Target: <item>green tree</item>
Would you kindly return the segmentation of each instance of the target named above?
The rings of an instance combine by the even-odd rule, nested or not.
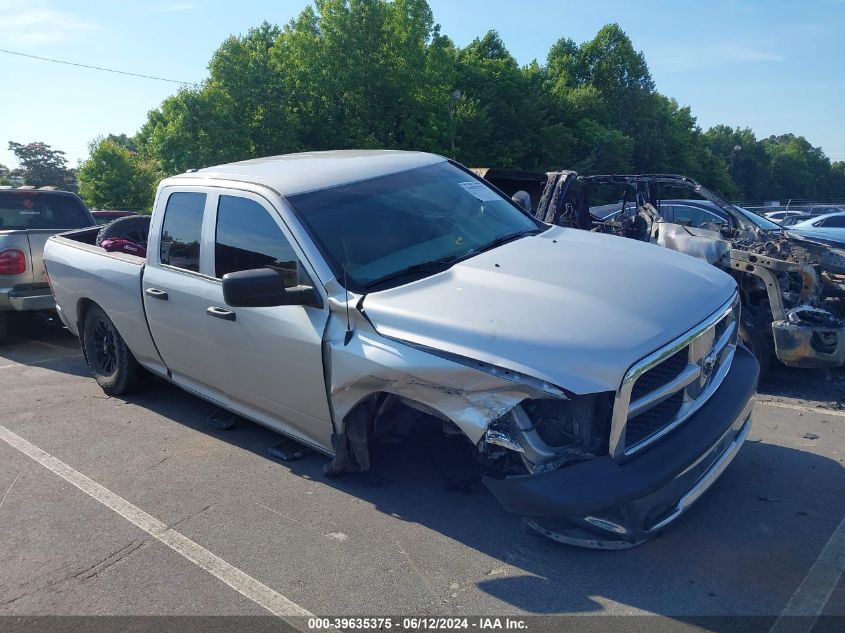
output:
[[[151,209],[157,183],[161,176],[154,162],[138,158],[137,154],[131,151],[112,138],[96,139],[90,146],[90,156],[78,169],[79,193],[90,206],[96,208],[139,210],[147,211]]]
[[[49,145],[42,142],[35,142],[24,144],[10,141],[8,147],[16,156],[22,168],[26,184],[37,187],[46,186],[55,186],[61,189],[72,191],[76,191],[77,187],[76,179],[73,170],[67,167],[67,162],[64,151],[52,149]]]
[[[845,192],[831,190],[831,164],[820,148],[812,146],[804,137],[791,134],[785,134],[778,136],[772,136],[761,141],[769,157],[768,174],[770,196],[777,198],[811,198],[841,195]]]
[[[242,35],[226,38],[210,59],[208,79],[163,101],[133,138],[112,134],[105,139],[130,153],[128,164],[153,166],[165,174],[262,155],[325,149],[362,148],[420,149],[451,156],[473,166],[494,166],[544,170],[570,168],[585,172],[672,172],[688,175],[728,196],[745,198],[845,196],[845,172],[800,136],[789,134],[758,141],[750,130],[718,125],[703,133],[690,108],[656,91],[646,60],[618,24],[607,24],[590,40],[579,45],[564,36],[551,47],[545,62],[520,66],[497,33],[490,31],[459,50],[441,31],[426,0],[316,0],[282,29],[265,22]]]

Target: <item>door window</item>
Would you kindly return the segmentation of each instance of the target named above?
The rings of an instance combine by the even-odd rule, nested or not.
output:
[[[821,226],[828,227],[833,227],[840,228],[845,227],[845,216],[833,216],[828,218],[827,218],[820,223]]]
[[[170,195],[166,206],[160,243],[160,263],[195,272],[199,272],[201,241],[201,233],[206,194],[190,192],[177,192]]]
[[[702,209],[695,207],[683,205],[676,205],[673,207],[674,217],[674,222],[680,224],[693,227],[699,227],[708,222],[720,224],[725,222],[714,214]]]
[[[282,274],[286,287],[298,286],[298,259],[294,250],[276,222],[263,206],[251,199],[234,196],[221,195],[218,205],[215,250],[215,274],[219,278],[228,273],[267,267],[274,268]]]

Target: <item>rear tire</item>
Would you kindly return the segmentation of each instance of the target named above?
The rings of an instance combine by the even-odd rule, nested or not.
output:
[[[136,215],[119,218],[102,227],[98,233],[96,239],[96,245],[100,246],[105,239],[124,239],[139,245],[146,247],[151,220],[151,216],[145,215]]]
[[[86,314],[83,329],[83,343],[86,360],[94,378],[106,394],[114,396],[129,393],[139,388],[143,382],[143,370],[134,357],[112,322],[103,310],[98,306],[92,306]]]

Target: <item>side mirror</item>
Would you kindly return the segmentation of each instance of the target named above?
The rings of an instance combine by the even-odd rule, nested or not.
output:
[[[529,213],[532,211],[532,207],[531,198],[529,194],[524,190],[520,190],[512,195],[512,201]]]
[[[224,300],[231,307],[268,307],[288,305],[297,305],[317,307],[322,307],[322,301],[319,295],[313,287],[302,285],[286,289],[281,273],[271,268],[262,268],[228,273],[222,277],[222,282]]]

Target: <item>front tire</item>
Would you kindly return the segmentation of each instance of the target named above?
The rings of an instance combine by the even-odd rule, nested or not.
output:
[[[83,343],[86,360],[94,378],[106,394],[114,396],[129,393],[141,387],[143,371],[110,319],[100,307],[92,305],[85,317],[83,331]]]

